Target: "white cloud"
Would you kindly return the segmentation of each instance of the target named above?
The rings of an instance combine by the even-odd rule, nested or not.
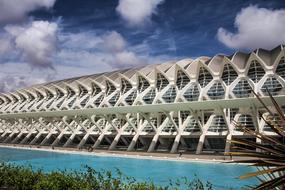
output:
[[[129,67],[135,66],[133,67],[139,66],[145,64],[145,61],[144,61],[140,58],[133,52],[129,51],[121,51],[123,52],[119,52],[114,55],[111,64],[116,66],[120,68]]]
[[[1,56],[5,56],[5,54],[9,54],[13,49],[13,45],[10,40],[11,39],[0,38],[0,54]]]
[[[32,23],[26,26],[21,26],[15,25],[11,26],[6,26],[5,29],[12,37],[13,42],[15,45],[15,50],[21,52],[24,60],[32,66],[36,68],[52,68],[52,63],[53,57],[56,52],[57,46],[57,23],[52,23],[45,21],[33,21]]]
[[[273,10],[264,8],[260,8],[257,6],[249,6],[249,7],[242,9],[237,15],[235,19],[235,27],[237,28],[237,32],[235,33],[230,32],[223,28],[219,28],[217,35],[218,39],[227,46],[231,48],[243,48],[253,50],[251,49],[262,48],[270,49],[275,47],[280,44],[285,43],[285,9]]]
[[[147,22],[149,22],[151,17],[156,11],[157,6],[165,0],[119,0],[119,4],[116,8],[117,11],[124,20],[128,22],[129,25],[134,26],[142,25],[146,23]]]
[[[0,23],[8,23],[21,21],[26,18],[27,14],[32,11],[43,8],[46,9],[52,8],[56,0],[1,0],[0,3]]]
[[[31,68],[26,64],[21,63],[17,62],[7,62],[9,63],[5,63],[1,64],[0,77],[0,92],[6,92],[11,91],[28,86],[35,84],[43,83],[52,80],[54,80],[57,75],[54,74],[56,74],[54,70],[45,71],[44,73],[39,70],[31,70]]]
[[[109,32],[102,37],[103,42],[102,44],[106,51],[114,52],[118,52],[123,51],[126,47],[127,43],[123,37],[122,35],[115,31],[111,31],[113,32]]]

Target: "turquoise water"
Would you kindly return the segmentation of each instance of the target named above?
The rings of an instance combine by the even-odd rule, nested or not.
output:
[[[238,189],[245,185],[253,185],[257,183],[257,180],[253,179],[249,180],[239,180],[235,178],[247,172],[255,171],[253,170],[255,169],[244,165],[229,164],[209,163],[197,163],[155,160],[130,158],[97,156],[49,152],[45,151],[29,150],[6,148],[0,148],[0,161],[8,161],[20,165],[30,165],[35,169],[41,169],[47,172],[55,170],[62,170],[66,169],[77,170],[83,170],[84,165],[92,166],[95,170],[105,170],[114,171],[117,169],[121,170],[125,175],[131,176],[140,181],[150,180],[159,185],[168,185],[169,179],[173,180],[185,177],[192,179],[195,173],[201,181],[209,181],[214,185],[215,189],[227,189],[231,188]]]

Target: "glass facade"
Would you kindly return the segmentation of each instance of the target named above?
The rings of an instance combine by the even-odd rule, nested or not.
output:
[[[178,88],[178,90],[180,90],[184,88],[190,81],[190,79],[188,77],[183,71],[179,70],[178,69],[177,75],[176,84]]]
[[[156,95],[155,89],[151,89],[143,98],[144,102],[147,104],[152,104],[153,101]]]
[[[218,82],[214,83],[208,91],[207,94],[209,97],[209,98],[214,100],[219,99],[223,99],[225,96],[225,91],[222,84],[220,83],[222,82]]]
[[[139,94],[140,93],[147,89],[150,85],[149,83],[144,77],[140,76],[138,78],[139,87],[138,85]]]
[[[125,100],[128,105],[132,105],[134,101],[135,100],[137,95],[137,91],[134,91],[128,95],[125,99]]]
[[[200,85],[202,88],[206,86],[213,78],[209,71],[203,67],[200,67],[198,78],[198,81]]]
[[[243,126],[244,126],[249,129],[254,130],[255,130],[255,127],[253,121],[252,116],[247,114],[244,114],[240,115],[238,119],[238,123],[239,123]],[[235,128],[235,130],[240,131],[242,130],[239,128]]]
[[[247,80],[243,79],[242,78],[234,88],[232,91],[237,98],[243,98],[252,96],[251,90],[253,89],[251,87]]]
[[[225,64],[223,71],[222,77],[221,77],[223,81],[224,81],[226,85],[230,85],[238,76],[237,72],[236,72],[230,64]]]
[[[268,90],[271,95],[278,95],[279,93],[283,88],[279,81],[275,78],[274,77],[271,77],[267,78],[261,89],[262,92],[266,95],[268,95]]]
[[[107,81],[106,82],[106,95],[108,96],[113,93],[116,89],[115,87],[111,82]]]
[[[257,60],[253,60],[250,65],[248,72],[248,76],[254,83],[258,83],[261,78],[265,75],[265,72],[261,65]]]
[[[223,116],[215,116],[212,121],[208,130],[208,131],[213,132],[220,132],[227,131],[228,129]]]
[[[183,95],[186,100],[189,101],[197,101],[199,97],[200,93],[199,88],[198,90],[198,85],[196,84],[191,84],[189,88],[185,91]]]
[[[130,82],[125,79],[122,78],[121,81],[121,93],[124,94],[130,90],[131,88],[132,90],[132,84],[131,86]]]
[[[167,79],[166,80],[165,76],[160,73],[158,73],[157,76],[157,80],[156,85],[158,92],[165,88],[169,83]]]
[[[169,88],[162,97],[162,98],[166,103],[170,103],[174,102],[174,101],[176,97],[176,88],[173,86]]]

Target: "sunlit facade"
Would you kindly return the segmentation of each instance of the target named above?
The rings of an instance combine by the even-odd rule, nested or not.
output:
[[[201,57],[194,59],[187,59],[142,67],[91,75],[36,85],[0,95],[0,139],[1,143],[84,148],[91,147],[99,149],[135,151],[161,151],[174,153],[180,151],[186,151],[196,153],[224,152],[230,150],[228,140],[239,138],[258,140],[234,127],[233,120],[240,122],[248,127],[271,136],[275,135],[266,124],[260,116],[268,117],[268,113],[252,94],[251,88],[262,97],[267,105],[271,105],[267,93],[267,89],[272,93],[283,110],[285,106],[285,50],[283,46],[279,46],[270,51],[258,49],[248,54],[237,52],[231,56],[217,55],[212,58],[206,57]]]

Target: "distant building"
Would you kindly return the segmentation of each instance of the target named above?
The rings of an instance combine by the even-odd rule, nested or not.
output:
[[[83,148],[93,146],[94,149],[113,149],[133,151],[139,150],[150,151],[167,151],[173,153],[184,150],[199,154],[204,152],[229,151],[229,146],[228,140],[235,138],[245,138],[259,141],[234,127],[232,121],[234,120],[243,124],[250,128],[263,132],[268,135],[275,135],[261,118],[262,114],[265,118],[268,114],[251,92],[251,88],[262,97],[269,106],[271,102],[268,99],[267,89],[274,95],[281,108],[285,109],[285,51],[284,46],[280,46],[270,51],[258,49],[248,54],[237,52],[231,56],[217,55],[212,58],[202,57],[154,65],[80,77],[37,85],[0,95],[0,141],[4,143],[29,144]]]

